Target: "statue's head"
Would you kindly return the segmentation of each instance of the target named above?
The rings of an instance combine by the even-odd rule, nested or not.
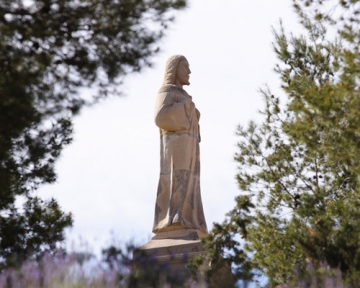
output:
[[[190,74],[190,69],[188,68],[189,66],[187,59],[182,55],[172,55],[167,61],[165,71],[164,80],[164,84],[176,84],[177,76],[181,75],[177,75],[178,71],[178,70],[181,72],[185,70],[183,69],[177,69],[179,68],[183,68],[184,67],[179,67],[179,65],[185,65],[188,71],[187,75]],[[189,85],[189,83],[182,83],[182,85]]]

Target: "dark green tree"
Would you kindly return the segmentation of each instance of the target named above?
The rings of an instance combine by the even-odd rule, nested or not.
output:
[[[122,81],[127,74],[140,71],[142,67],[151,65],[151,57],[160,50],[156,44],[173,18],[174,11],[185,7],[186,1],[174,0],[21,0],[3,0],[0,4],[0,253],[0,266],[14,265],[26,258],[45,250],[54,248],[64,237],[64,228],[72,224],[71,214],[63,213],[55,200],[45,201],[33,195],[40,184],[55,182],[56,177],[54,165],[64,146],[71,142],[72,132],[72,117],[78,113],[83,106],[90,105],[110,94],[119,93]],[[22,207],[19,203],[25,203]]]
[[[231,211],[222,225],[215,225],[212,238],[209,247],[220,247],[219,253],[234,264],[239,264],[252,269],[258,269],[269,278],[270,284],[299,284],[300,278],[306,284],[307,279],[317,279],[320,288],[324,274],[340,271],[344,282],[354,287],[360,287],[360,252],[359,248],[360,230],[360,160],[360,99],[359,95],[360,57],[359,49],[360,39],[360,1],[311,1],[293,0],[294,7],[304,29],[304,34],[299,36],[286,33],[282,24],[275,32],[274,50],[279,60],[275,70],[281,78],[282,93],[273,93],[269,87],[261,90],[265,100],[265,108],[262,112],[262,121],[249,123],[247,127],[239,127],[237,132],[239,137],[238,148],[235,158],[239,168],[237,176],[241,194],[237,199],[237,206]],[[237,263],[231,259],[237,255],[243,257]],[[242,249],[234,251],[241,244]]]

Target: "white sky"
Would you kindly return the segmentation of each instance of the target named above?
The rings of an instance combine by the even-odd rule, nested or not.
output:
[[[274,91],[278,91],[280,82],[273,70],[276,60],[272,47],[273,36],[270,27],[278,27],[280,17],[288,32],[298,30],[297,19],[289,0],[190,0],[188,9],[179,13],[160,46],[162,51],[154,60],[154,67],[145,69],[141,74],[128,76],[123,89],[125,96],[120,98],[112,98],[97,106],[85,110],[75,120],[74,142],[66,148],[57,164],[58,182],[41,188],[39,193],[43,198],[55,197],[64,210],[73,212],[74,226],[68,233],[69,243],[81,239],[92,247],[105,247],[114,237],[118,243],[125,243],[132,240],[141,245],[150,240],[153,220],[159,170],[159,132],[153,121],[153,113],[156,95],[162,82],[166,59],[173,54],[182,54],[188,59],[192,73],[190,77],[191,85],[184,87],[193,99],[201,113],[200,125],[202,140],[200,144],[201,154],[201,185],[203,205],[208,228],[211,229],[213,222],[222,222],[226,213],[235,206],[234,198],[239,192],[235,178],[237,166],[233,159],[235,152],[237,139],[235,132],[238,124],[245,125],[251,120],[259,119],[258,110],[263,108],[262,95],[257,91],[267,83]]]

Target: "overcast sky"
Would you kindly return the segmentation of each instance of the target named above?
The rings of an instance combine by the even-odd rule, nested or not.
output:
[[[174,54],[183,54],[189,61],[191,70],[190,85],[184,87],[193,99],[201,114],[200,124],[202,141],[200,145],[201,153],[201,187],[204,210],[208,228],[215,222],[222,222],[226,213],[234,207],[234,198],[239,192],[235,178],[238,168],[233,159],[236,150],[237,138],[235,134],[237,124],[245,125],[251,120],[259,119],[258,110],[263,108],[262,98],[258,90],[266,84],[277,94],[280,83],[278,77],[273,71],[276,60],[272,47],[272,26],[278,27],[280,17],[289,32],[298,29],[297,18],[289,0],[189,0],[189,8],[176,14],[177,18],[160,44],[161,52],[154,60],[154,67],[145,69],[141,74],[128,76],[123,87],[124,97],[112,98],[92,108],[84,110],[75,120],[74,142],[66,148],[57,164],[58,179],[56,184],[42,187],[38,193],[44,198],[55,197],[64,210],[74,214],[74,227],[68,231],[68,243],[78,243],[82,238],[89,246],[100,247],[112,243],[114,237],[119,244],[132,240],[141,245],[151,238],[156,193],[160,167],[159,132],[153,121],[155,98],[162,81],[167,58]]]

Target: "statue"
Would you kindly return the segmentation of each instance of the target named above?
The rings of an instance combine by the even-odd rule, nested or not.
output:
[[[169,58],[166,64],[165,75],[163,84],[159,90],[155,110],[155,123],[160,129],[160,175],[156,200],[153,230],[155,234],[162,232],[183,229],[194,229],[198,231],[201,236],[207,234],[207,228],[203,210],[200,188],[200,165],[199,144],[200,140],[199,125],[200,113],[196,108],[191,96],[183,89],[183,85],[189,85],[189,74],[191,73],[187,59],[181,55],[176,55]]]

